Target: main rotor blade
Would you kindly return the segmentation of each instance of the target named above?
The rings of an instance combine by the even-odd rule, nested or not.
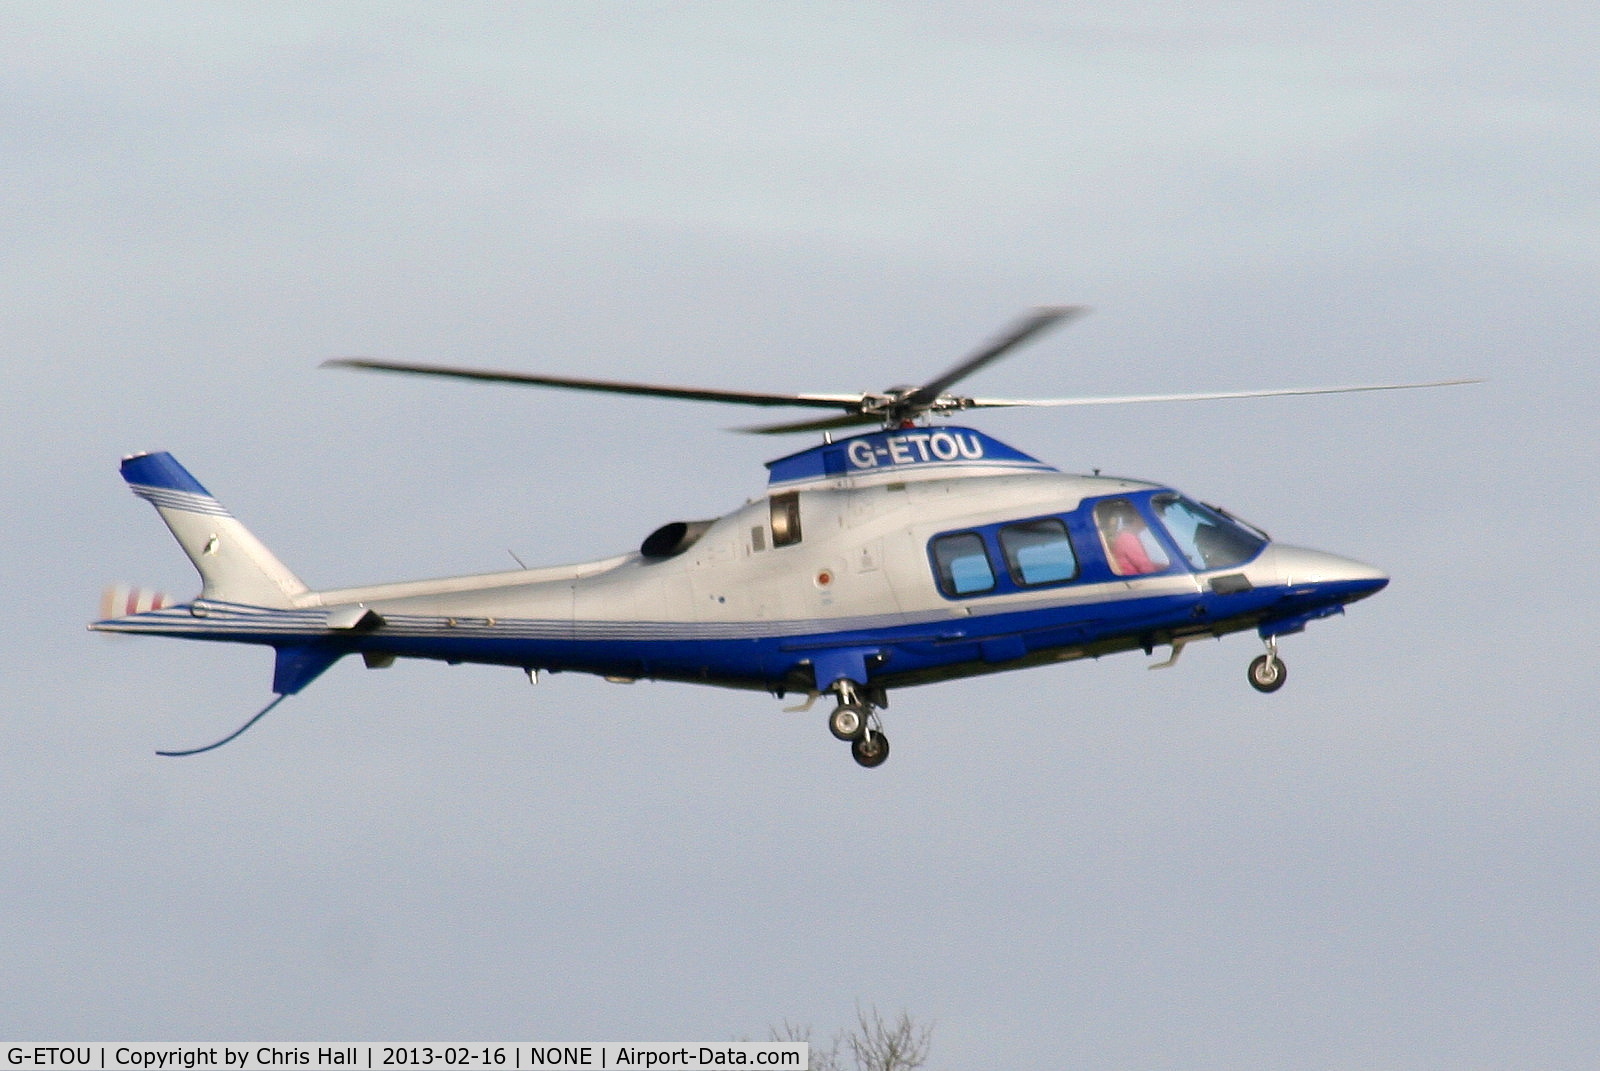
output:
[[[1019,322],[1010,330],[980,350],[908,394],[901,401],[912,409],[928,408],[950,387],[1053,325],[1086,312],[1085,306],[1053,306],[1038,308]]]
[[[390,361],[367,358],[340,358],[323,362],[323,367],[339,367],[555,388],[711,402],[763,406],[798,406],[839,409],[849,412],[857,409],[863,400],[861,394],[783,394],[672,386],[570,377],[562,377],[503,371]]]
[[[854,413],[837,417],[741,427],[730,429],[741,433],[771,435],[804,432],[833,430],[850,427],[882,424],[882,418],[876,414]]]
[[[967,399],[961,408],[1053,407],[1128,404],[1159,402],[1218,400],[1232,399],[1332,394],[1419,389],[1482,383],[1486,380],[1469,378],[1438,381],[1392,384],[1376,384],[1315,388],[1279,389],[1181,394],[1115,396],[1045,399]]]

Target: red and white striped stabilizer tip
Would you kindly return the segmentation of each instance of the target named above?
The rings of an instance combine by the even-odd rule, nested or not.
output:
[[[161,592],[122,584],[106,587],[102,594],[100,605],[100,619],[106,619],[143,613],[174,605],[173,598]]]

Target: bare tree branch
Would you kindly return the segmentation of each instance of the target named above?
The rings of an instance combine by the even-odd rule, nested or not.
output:
[[[785,1020],[781,1028],[774,1027],[769,1029],[769,1039],[776,1042],[804,1042],[810,1045],[809,1071],[845,1071],[840,1056],[840,1040],[837,1036],[826,1048],[814,1040],[810,1026],[800,1026],[792,1024]]]
[[[856,1029],[836,1035],[826,1048],[812,1039],[812,1028],[784,1022],[782,1026],[768,1029],[772,1041],[805,1042],[810,1045],[810,1071],[848,1071],[842,1054],[848,1052],[855,1071],[917,1071],[927,1063],[931,1047],[932,1026],[920,1026],[903,1010],[892,1021],[886,1020],[876,1007],[862,1009],[858,1004]]]
[[[903,1009],[892,1022],[887,1021],[875,1007],[867,1011],[857,1007],[858,1026],[844,1039],[860,1071],[915,1071],[926,1063],[931,1049],[932,1026],[918,1026]]]

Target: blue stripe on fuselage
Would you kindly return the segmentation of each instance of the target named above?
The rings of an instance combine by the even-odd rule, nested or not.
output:
[[[869,682],[887,687],[993,671],[1024,660],[1076,649],[1088,654],[1162,645],[1176,636],[1231,633],[1283,621],[1307,620],[1372,593],[1384,582],[1365,580],[1264,588],[1244,592],[1168,594],[1013,610],[972,616],[784,635],[736,636],[738,625],[711,636],[691,625],[649,624],[649,636],[629,635],[628,623],[500,621],[446,624],[445,619],[403,618],[373,632],[352,635],[323,631],[314,612],[212,608],[208,617],[194,618],[184,607],[140,616],[140,628],[130,619],[118,619],[127,629],[189,638],[286,646],[326,646],[344,653],[375,652],[411,657],[591,673],[605,676],[690,681],[767,690],[793,689],[806,664],[824,652],[851,649],[878,653]]]
[[[745,637],[695,635],[691,627],[653,626],[650,638],[629,637],[625,627],[611,635],[585,634],[585,623],[577,623],[571,639],[484,635],[484,631],[440,630],[409,636],[386,635],[382,630],[350,639],[351,648],[462,662],[483,662],[624,677],[693,681],[762,689],[778,689],[820,653],[845,648],[878,652],[882,657],[871,671],[871,682],[889,687],[920,680],[987,672],[1026,658],[1074,648],[1096,651],[1158,646],[1175,636],[1243,631],[1269,621],[1296,618],[1323,607],[1336,607],[1376,590],[1370,581],[1294,587],[1270,587],[1232,594],[1170,594],[1036,608],[904,624],[779,636],[770,634]]]

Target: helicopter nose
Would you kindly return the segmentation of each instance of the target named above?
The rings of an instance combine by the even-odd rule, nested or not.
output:
[[[1274,556],[1281,583],[1291,587],[1314,585],[1320,589],[1345,596],[1343,601],[1353,601],[1381,591],[1389,583],[1389,577],[1382,571],[1368,564],[1328,553],[1298,547],[1277,545]]]

